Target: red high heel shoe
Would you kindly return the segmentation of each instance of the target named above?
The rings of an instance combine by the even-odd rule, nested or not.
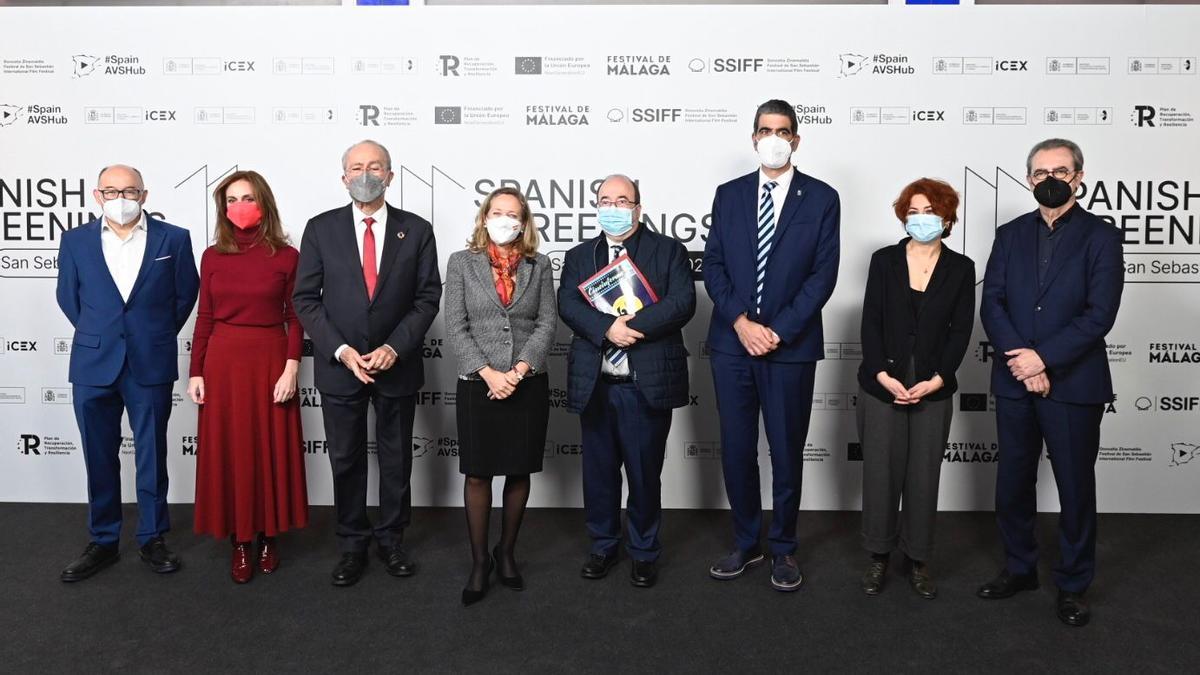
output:
[[[279,564],[278,552],[274,537],[267,537],[260,535],[259,540],[259,545],[258,568],[261,573],[266,574],[271,574],[278,568]]]
[[[231,569],[231,576],[234,582],[238,584],[244,584],[250,581],[253,575],[253,567],[251,563],[251,559],[250,546],[249,542],[235,542],[233,546]]]

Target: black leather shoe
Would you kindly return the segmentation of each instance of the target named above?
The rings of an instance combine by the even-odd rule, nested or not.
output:
[[[520,591],[524,590],[524,584],[522,575],[518,573],[511,576],[505,576],[501,574],[499,565],[500,555],[499,546],[493,548],[492,554],[492,558],[496,563],[496,575],[500,584],[512,590]]]
[[[367,554],[360,552],[345,552],[331,574],[333,585],[341,587],[350,586],[358,582],[366,568]]]
[[[925,599],[935,599],[937,596],[937,587],[932,578],[927,565],[923,564],[912,564],[909,575],[909,583],[911,588],[921,597]]]
[[[61,581],[66,582],[80,581],[88,578],[105,568],[115,563],[119,558],[118,548],[114,547],[106,547],[94,542],[90,542],[80,557],[71,562],[60,574]]]
[[[162,574],[175,572],[181,567],[181,559],[168,549],[162,537],[156,537],[148,542],[139,549],[139,554],[142,560],[149,565],[154,572]]]
[[[631,584],[636,587],[647,588],[654,586],[657,580],[657,566],[656,561],[643,561],[633,560],[631,567]]]
[[[388,574],[397,577],[403,577],[412,576],[416,570],[416,563],[409,558],[407,553],[400,544],[389,548],[381,546],[378,549],[378,556],[383,563]]]
[[[981,586],[977,591],[977,596],[986,599],[1003,599],[1011,597],[1021,591],[1034,590],[1038,589],[1039,585],[1036,574],[1014,575],[1006,569],[1001,571],[997,577]]]
[[[888,561],[885,559],[875,559],[873,558],[868,568],[861,578],[861,589],[868,595],[874,596],[881,593],[885,584],[886,572],[888,568]]]
[[[462,606],[467,607],[477,603],[486,597],[489,589],[489,581],[491,574],[495,568],[495,561],[490,555],[487,561],[481,589],[475,590],[468,588],[463,588],[461,596]]]
[[[614,554],[610,555],[591,554],[581,569],[581,576],[590,579],[602,579],[607,575],[612,567],[616,564],[618,556],[615,552]]]
[[[1083,627],[1090,621],[1090,607],[1082,594],[1069,592],[1059,589],[1057,599],[1057,616],[1064,624],[1075,627]]]

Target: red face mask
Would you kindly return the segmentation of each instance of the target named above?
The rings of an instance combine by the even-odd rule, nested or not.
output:
[[[227,217],[235,226],[241,229],[248,229],[258,225],[261,221],[263,215],[261,210],[257,203],[253,202],[238,201],[227,205]]]

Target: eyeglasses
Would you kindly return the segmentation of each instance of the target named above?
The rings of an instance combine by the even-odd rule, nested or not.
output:
[[[599,206],[609,208],[607,207],[632,208],[638,204],[624,197],[621,197],[615,200],[606,198],[603,198],[598,201]]]
[[[1058,167],[1051,170],[1039,169],[1032,172],[1029,177],[1035,182],[1040,182],[1046,179],[1047,176],[1052,176],[1059,180],[1065,180],[1069,177],[1079,172],[1069,169],[1065,167]]]
[[[757,130],[755,134],[756,138],[761,139],[771,135],[775,135],[785,141],[790,142],[795,134],[792,131],[786,128],[774,129],[764,127]]]
[[[99,190],[100,193],[105,200],[110,200],[115,199],[119,196],[132,200],[139,199],[145,190],[131,187],[126,189],[107,188]]]

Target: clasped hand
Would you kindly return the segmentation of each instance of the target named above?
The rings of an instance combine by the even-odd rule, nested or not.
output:
[[[916,383],[912,387],[906,388],[898,379],[891,377],[886,371],[882,371],[877,374],[877,380],[894,398],[893,403],[897,405],[914,405],[918,403],[925,397],[941,389],[944,385],[943,377],[935,374],[931,379]]]
[[[371,376],[390,369],[396,361],[396,355],[386,344],[364,355],[360,355],[353,347],[346,346],[342,351],[340,358],[341,362],[351,371],[358,380],[365,384],[369,384],[375,382]]]
[[[763,356],[778,348],[781,342],[779,336],[769,327],[749,319],[745,315],[741,315],[734,323],[734,328],[742,345],[751,356]]]

